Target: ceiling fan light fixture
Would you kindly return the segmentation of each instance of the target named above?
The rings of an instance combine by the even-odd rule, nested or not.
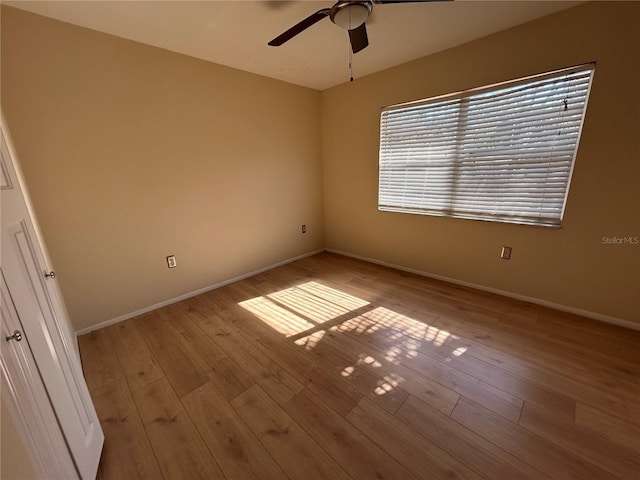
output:
[[[331,10],[330,18],[333,23],[346,30],[351,30],[355,29],[364,23],[371,13],[371,4],[368,2],[345,2],[347,1],[336,4]]]

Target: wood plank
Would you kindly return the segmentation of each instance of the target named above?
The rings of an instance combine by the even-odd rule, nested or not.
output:
[[[92,398],[105,436],[105,440],[99,468],[99,478],[108,480],[161,478],[159,467],[126,381],[121,379],[103,386],[92,393]]]
[[[322,343],[319,347],[311,349],[307,352],[312,361],[337,377],[343,379],[353,388],[366,395],[370,396],[390,411],[395,411],[408,395],[405,391],[396,387],[394,379],[390,378],[386,379],[361,369],[353,369],[353,363],[349,357],[342,352],[330,348],[326,349]],[[242,323],[242,327],[237,327],[243,331],[246,323],[238,318],[247,317],[246,313],[238,313],[237,300],[249,298],[261,293],[245,289],[237,289],[231,285],[217,291],[209,293],[204,297],[216,314],[224,317],[224,321],[230,324]]]
[[[211,381],[217,390],[222,393],[226,400],[230,401],[253,386],[255,383],[230,357],[225,357],[218,360],[212,369],[208,374]]]
[[[290,375],[278,365],[250,344],[241,334],[214,315],[198,320],[198,326],[219,346],[224,350],[253,381],[259,385],[281,405],[285,403],[303,388],[302,384]]]
[[[106,330],[100,329],[78,337],[79,348],[80,352],[82,367],[87,383],[88,388],[92,392],[99,389],[111,383],[121,379],[124,375],[113,344]]]
[[[267,355],[281,367],[285,369],[300,383],[305,383],[310,372],[316,366],[312,360],[297,350],[288,339],[247,311],[240,307],[222,294],[215,303],[216,307],[224,306],[224,313],[215,316],[223,321],[246,339],[252,345]]]
[[[547,441],[470,400],[462,397],[453,412],[451,418],[508,452],[542,471],[553,479],[564,480],[575,480],[596,478],[604,480],[608,479],[613,480],[615,477],[599,467],[580,458],[574,454]]]
[[[223,475],[189,416],[185,411],[169,382],[165,377],[141,388],[133,393],[135,401],[154,451],[158,460],[163,477],[170,479],[176,478],[195,479],[224,479]]]
[[[537,324],[531,325],[523,323],[514,323],[507,320],[505,327],[509,327],[518,334],[551,347],[555,350],[564,350],[578,355],[588,353],[591,358],[598,360],[610,359],[613,355],[621,365],[627,365],[633,368],[637,367],[640,357],[637,347],[637,342],[633,345],[624,340],[622,336],[614,338],[596,333],[593,329],[569,328],[566,322],[555,321],[553,316],[547,316],[546,321],[550,328],[540,329]],[[640,335],[633,331],[624,336],[636,339],[636,342],[640,341]],[[582,318],[582,323],[591,323],[595,320]],[[575,342],[578,337],[580,342]]]
[[[225,352],[216,344],[208,338],[189,316],[185,314],[184,310],[177,306],[172,305],[157,311],[176,336],[193,361],[199,366],[202,371],[207,372],[212,369],[218,360],[226,356]]]
[[[592,431],[598,435],[626,448],[633,450],[640,456],[640,427],[623,420],[615,416],[616,411],[608,411],[606,412],[578,401],[576,408],[575,420],[576,424]]]
[[[539,321],[556,329],[560,329],[569,334],[579,332],[580,336],[586,335],[594,339],[601,341],[609,342],[616,347],[622,344],[628,349],[637,351],[637,347],[640,342],[640,331],[631,331],[621,326],[586,318],[572,313],[559,311],[549,308],[541,307],[539,315]]]
[[[266,356],[270,358],[295,379],[317,395],[322,400],[340,413],[345,414],[362,398],[362,394],[343,381],[339,376],[331,374],[317,365],[306,355],[293,344],[251,315],[239,309],[233,309],[234,323],[227,325],[233,328],[256,348]],[[203,304],[196,300],[196,309],[203,308]],[[242,393],[233,391],[236,395]],[[229,309],[234,307],[228,304]],[[214,378],[210,372],[210,378]]]
[[[235,409],[284,471],[293,480],[306,480],[310,478],[317,480],[335,480],[351,478],[303,429],[258,386],[254,386],[231,402]]]
[[[454,369],[479,380],[495,388],[491,389],[495,395],[497,389],[523,400],[554,411],[569,418],[573,418],[576,403],[569,397],[541,387],[534,383],[510,373],[489,363],[467,355],[467,348],[460,348],[463,342],[458,343],[455,335],[409,317],[391,312],[384,314],[375,310],[339,325],[338,330],[345,336],[394,358],[397,362],[421,372],[423,365],[437,365],[441,370]],[[506,417],[516,421],[521,402],[516,401],[506,405]],[[500,403],[489,398],[486,406],[495,411]],[[406,388],[415,396],[420,396]],[[458,393],[465,394],[461,389]]]
[[[578,426],[573,422],[560,418],[537,407],[525,403],[519,425],[528,430],[553,443],[574,453],[583,459],[621,478],[632,478],[640,475],[640,456],[632,450],[602,438],[591,431]]]
[[[379,363],[383,372],[387,371],[386,375],[394,377],[401,388],[446,414],[450,414],[460,395],[465,395],[473,398],[505,417],[515,420],[519,417],[522,404],[522,400],[504,391],[498,389],[462,372],[456,370],[443,363],[428,359],[419,358],[418,361],[409,362],[412,368],[405,367],[396,359],[400,349],[391,350],[387,349],[373,349],[361,342],[348,340],[355,337],[344,336],[339,332],[329,332],[328,336],[338,348],[359,352],[363,355],[364,361],[360,364],[367,368],[375,368]]]
[[[354,389],[368,397],[391,413],[396,411],[409,395],[400,385],[398,379],[392,375],[380,375],[372,373],[368,368],[358,364],[360,358],[358,354],[352,351],[345,351],[335,347],[326,342],[321,342],[314,348],[306,353],[321,367],[342,379]]]
[[[362,394],[345,382],[320,367],[316,367],[310,372],[305,388],[317,398],[326,404],[340,415],[344,416],[363,398]]]
[[[295,379],[317,395],[323,401],[340,413],[344,415],[362,398],[362,394],[352,387],[337,374],[332,374],[319,366],[305,353],[316,346],[302,343],[298,340],[293,343],[245,311],[227,303],[226,299],[221,299],[217,306],[224,305],[228,313],[233,313],[228,317],[233,319],[233,323],[228,323],[223,319],[228,325],[235,328],[238,332],[261,352],[275,362]],[[298,348],[301,344],[303,348]]]
[[[215,389],[210,382],[201,387],[182,398],[182,402],[227,479],[261,480],[284,479],[288,478],[227,401],[224,396]]]
[[[539,480],[549,478],[540,471],[529,465],[470,430],[455,422],[414,397],[410,396],[400,409],[395,416],[431,442],[486,479],[516,479]]]
[[[604,409],[611,409],[619,416],[640,425],[640,411],[637,407],[637,397],[636,388],[628,383],[611,377],[605,382],[600,380],[594,381],[588,370],[577,370],[568,368],[564,358],[539,352],[536,359],[532,360],[534,355],[527,353],[526,341],[519,350],[516,344],[508,347],[504,341],[493,337],[476,328],[469,329],[467,325],[457,326],[454,322],[440,318],[437,323],[446,325],[458,334],[472,339],[465,342],[470,355],[496,365],[562,395],[575,399],[583,399],[585,402]],[[483,343],[491,345],[490,350]]]
[[[116,351],[126,378],[131,390],[135,390],[164,376],[162,369],[160,368],[134,324],[132,320],[127,320],[110,326],[105,329],[108,332]]]
[[[372,478],[389,480],[394,479],[403,480],[416,479],[412,474],[352,425],[320,401],[314,400],[314,395],[306,389],[297,394],[285,407],[288,414],[326,451],[353,477],[365,479]]]
[[[182,396],[194,390],[210,380],[205,373],[190,357],[185,349],[157,312],[153,312],[133,319],[134,324],[143,337],[158,363],[178,395]]]
[[[490,323],[474,322],[460,322],[459,318],[441,315],[436,323],[441,326],[455,330],[457,334],[476,341],[480,344],[490,346],[518,357],[523,357],[533,363],[554,371],[561,373],[571,369],[573,374],[582,375],[594,381],[605,382],[612,378],[624,380],[637,387],[640,373],[640,367],[625,361],[619,361],[615,355],[608,358],[604,356],[593,356],[575,347],[570,347],[566,345],[562,347],[552,346],[543,341],[529,338],[526,334],[520,334],[516,331],[505,329],[496,329]],[[577,335],[574,339],[575,344],[579,343],[580,339]],[[540,329],[544,330],[545,326],[541,324]]]
[[[403,390],[414,396],[447,415],[450,414],[459,398],[459,394],[452,388],[429,378],[406,366],[399,362],[395,350],[373,349],[364,343],[357,341],[357,337],[346,335],[338,326],[335,330],[328,332],[325,340],[338,349],[353,352],[358,352],[359,357],[357,365],[362,367],[375,374],[388,378],[393,378]]]
[[[359,403],[345,418],[371,439],[418,478],[433,480],[439,479],[446,480],[468,479],[478,480],[483,478],[437,446],[420,435],[398,419],[377,406],[368,399],[364,398]]]
[[[223,307],[239,332],[267,356],[271,358],[295,378],[316,394],[326,403],[341,413],[345,414],[362,398],[363,390],[368,394],[374,395],[370,387],[373,382],[367,383],[366,388],[362,385],[372,379],[370,376],[355,375],[355,386],[364,387],[356,390],[349,379],[345,380],[343,369],[326,369],[327,365],[320,366],[309,353],[316,345],[311,346],[299,340],[293,342],[276,333],[252,315],[238,308],[234,301],[232,305],[226,295],[218,296],[215,308]],[[395,410],[399,404],[407,396],[401,395],[390,400],[379,398],[380,402]],[[378,378],[376,385],[382,384],[382,379]],[[258,291],[252,294],[259,295]]]

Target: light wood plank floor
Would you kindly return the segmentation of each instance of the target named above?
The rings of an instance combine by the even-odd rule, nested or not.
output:
[[[640,479],[640,333],[529,304],[401,272],[325,252],[86,335],[79,338],[83,369],[106,436],[99,479],[362,479],[560,479]]]

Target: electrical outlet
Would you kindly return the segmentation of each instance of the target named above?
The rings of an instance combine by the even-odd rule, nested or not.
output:
[[[503,246],[501,252],[501,259],[509,260],[511,256],[512,248],[512,247],[507,246]]]
[[[307,232],[307,228],[306,225],[303,224],[301,228],[302,233],[305,234]]]
[[[171,255],[166,257],[168,268],[174,268],[177,266],[176,259],[175,255]]]

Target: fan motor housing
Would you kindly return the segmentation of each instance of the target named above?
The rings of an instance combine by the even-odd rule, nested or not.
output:
[[[368,1],[339,1],[331,8],[329,16],[331,21],[338,26],[346,30],[351,30],[355,29],[364,23],[372,12],[372,2]]]

